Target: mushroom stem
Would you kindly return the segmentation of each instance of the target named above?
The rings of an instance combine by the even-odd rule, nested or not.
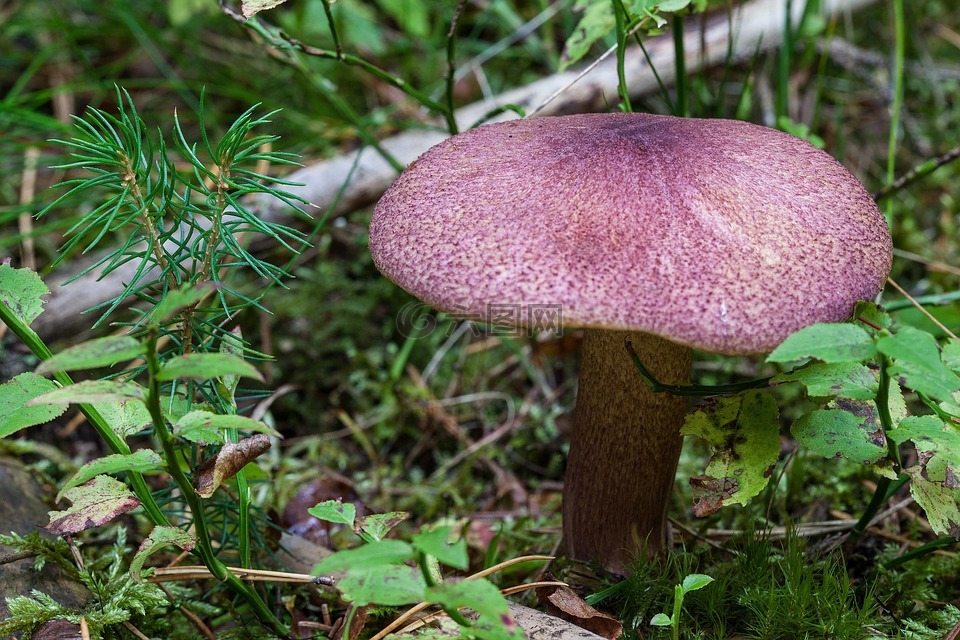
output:
[[[639,357],[658,380],[668,384],[682,384],[690,381],[692,362],[691,349],[645,333],[607,330],[586,330],[584,341],[578,393],[563,496],[563,533],[566,552],[573,560],[598,561],[609,571],[623,576],[631,563],[643,550],[652,555],[664,550],[668,530],[666,515],[682,443],[679,431],[687,411],[687,399],[652,391],[644,384],[625,347],[625,341],[631,341]]]

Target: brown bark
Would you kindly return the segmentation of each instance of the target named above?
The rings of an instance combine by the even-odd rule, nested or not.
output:
[[[690,380],[692,357],[690,349],[644,333],[620,331],[592,330],[585,334],[577,402],[563,497],[563,530],[566,553],[575,560],[599,561],[606,570],[623,575],[632,560],[646,547],[646,553],[658,553],[664,548],[667,532],[666,514],[681,448],[680,428],[687,410],[687,399],[653,392],[646,387],[625,348],[625,341],[630,340],[640,358],[654,377],[666,384],[682,384]]]

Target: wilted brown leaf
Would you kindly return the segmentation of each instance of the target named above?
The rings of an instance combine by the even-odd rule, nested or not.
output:
[[[237,443],[228,443],[223,446],[218,454],[206,462],[201,468],[197,476],[196,485],[196,491],[202,498],[209,498],[224,481],[234,476],[248,463],[260,456],[270,448],[270,438],[265,434],[256,434]]]
[[[622,633],[622,625],[614,618],[596,610],[576,594],[571,588],[564,586],[539,587],[536,591],[540,603],[546,605],[551,614],[605,638],[613,640],[619,637]],[[548,581],[553,577],[544,576]]]

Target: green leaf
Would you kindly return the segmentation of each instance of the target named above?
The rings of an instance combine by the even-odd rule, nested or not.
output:
[[[144,402],[146,398],[146,390],[135,383],[112,380],[89,380],[53,390],[35,398],[28,403],[32,405],[69,403],[78,404],[105,402],[121,402],[137,401]]]
[[[877,349],[892,360],[891,374],[902,378],[905,386],[916,391],[941,400],[950,400],[952,392],[960,390],[960,377],[949,369],[941,359],[941,353],[933,336],[921,330],[905,325],[895,334],[883,337],[877,343]]]
[[[127,360],[141,356],[145,353],[145,347],[134,338],[127,336],[113,336],[86,341],[66,349],[40,364],[35,371],[39,374],[47,374],[60,371],[71,371],[111,366],[123,360]]]
[[[611,3],[604,1],[579,0],[575,6],[574,11],[583,10],[583,14],[576,26],[573,33],[566,41],[558,70],[562,71],[581,60],[586,54],[594,43],[610,34],[616,25],[616,19]]]
[[[164,465],[163,461],[155,451],[148,449],[142,449],[130,454],[115,454],[95,459],[83,465],[64,485],[56,497],[58,503],[66,492],[75,487],[86,482],[99,475],[111,474],[124,471],[133,471],[142,473],[161,469]]]
[[[222,335],[219,353],[231,355],[242,359],[244,354],[242,334],[239,325],[227,333]],[[223,398],[229,402],[235,413],[237,408],[236,395],[236,391],[241,380],[241,376],[234,374],[229,374],[218,377],[217,381],[217,391]]]
[[[373,542],[354,549],[339,551],[322,560],[314,569],[313,574],[320,575],[339,571],[364,569],[389,564],[398,564],[413,560],[416,556],[415,549],[408,543],[393,539]]]
[[[65,493],[64,497],[73,503],[71,507],[63,511],[53,511],[49,513],[50,522],[44,529],[56,535],[75,534],[92,527],[101,525],[137,507],[140,503],[123,482],[102,475],[94,478],[86,484],[71,489]]]
[[[728,504],[744,504],[766,487],[780,452],[778,404],[769,393],[761,390],[750,390],[735,396],[716,399],[714,406],[688,414],[680,434],[696,436],[706,441],[715,450],[705,474],[690,479],[696,501],[694,509],[697,516],[707,515]]]
[[[847,323],[821,323],[806,327],[787,337],[767,358],[767,362],[787,362],[811,358],[831,363],[850,362],[861,362],[872,358],[876,353],[876,347],[870,334],[859,326]]]
[[[28,326],[43,312],[43,295],[49,294],[49,290],[37,273],[27,268],[15,269],[5,260],[0,263],[0,303],[8,307],[17,320]]]
[[[426,588],[425,600],[439,605],[446,609],[457,609],[468,607],[480,615],[493,620],[500,620],[504,616],[509,617],[509,607],[506,600],[497,587],[487,580],[483,579],[450,581]]]
[[[308,513],[322,520],[336,524],[346,524],[353,529],[356,516],[356,506],[351,502],[344,503],[338,500],[328,500],[308,509]]]
[[[373,604],[388,606],[399,606],[423,601],[425,597],[426,584],[419,568],[398,564],[385,564],[351,569],[336,582],[344,600],[353,602],[358,606]]]
[[[181,288],[167,292],[161,301],[150,311],[149,316],[152,322],[163,322],[184,309],[199,302],[205,297],[220,287],[214,283],[209,282],[193,285],[188,285]]]
[[[369,541],[375,541],[382,540],[391,529],[410,516],[405,512],[389,512],[382,514],[373,514],[357,518],[353,526],[355,531],[362,536],[366,534],[365,539]]]
[[[944,345],[942,351],[942,360],[945,366],[955,373],[960,374],[960,341],[949,339]]]
[[[175,434],[193,442],[205,444],[222,443],[224,439],[221,432],[225,429],[237,429],[241,431],[264,433],[276,437],[282,437],[277,431],[263,422],[246,417],[232,414],[216,414],[208,411],[194,410],[181,417],[174,423],[173,428]]]
[[[910,490],[911,494],[919,505],[923,508],[929,523],[935,533],[960,538],[960,489],[945,487],[944,483],[927,480],[918,466],[914,466],[904,470],[911,478]]]
[[[411,538],[411,544],[420,552],[436,558],[439,562],[457,569],[466,569],[469,565],[466,542],[463,538],[452,544],[448,542],[454,527],[446,526],[415,534]]]
[[[900,445],[908,440],[913,442],[920,456],[922,464],[929,464],[929,458],[934,455],[941,458],[945,463],[951,467],[956,476],[960,480],[960,431],[946,424],[938,416],[927,415],[923,416],[911,416],[903,419],[895,429],[891,430],[890,437]]]
[[[855,306],[852,317],[854,321],[867,322],[881,329],[888,329],[892,326],[892,321],[888,313],[879,307],[875,303],[868,301],[858,301]]]
[[[221,353],[195,353],[175,357],[164,363],[158,376],[159,381],[167,381],[184,378],[201,379],[209,379],[231,375],[235,375],[253,378],[259,381],[263,381],[263,377],[256,368],[241,358],[232,355]]]
[[[808,395],[814,397],[840,396],[847,398],[867,400],[874,399],[878,391],[877,376],[863,364],[850,362],[834,363],[814,362],[790,372],[780,374],[772,379],[773,383],[792,381],[801,382],[807,389]]]
[[[66,411],[67,403],[59,403],[27,405],[28,402],[48,392],[58,390],[58,386],[50,380],[36,374],[27,372],[19,375],[0,386],[0,439],[24,428],[45,423],[58,417]]]
[[[152,424],[152,418],[145,404],[140,401],[129,401],[125,402],[93,403],[93,407],[97,410],[114,432],[124,439],[128,436],[143,430]]]
[[[690,574],[685,577],[681,587],[683,593],[701,589],[715,580],[711,576],[703,574]]]
[[[136,582],[142,582],[142,567],[148,556],[167,546],[175,546],[185,551],[191,551],[196,546],[196,539],[194,535],[177,527],[156,525],[151,532],[140,544],[137,552],[130,563],[129,572],[132,579]]]
[[[666,614],[662,613],[658,613],[651,619],[650,624],[654,626],[672,626],[673,622],[671,617]]]
[[[845,458],[865,464],[872,464],[887,455],[886,441],[882,430],[879,426],[879,417],[876,413],[876,405],[871,401],[859,401],[857,412],[869,411],[873,413],[869,418],[841,409],[827,409],[815,410],[799,417],[791,428],[791,433],[802,444],[814,452],[826,458]]]

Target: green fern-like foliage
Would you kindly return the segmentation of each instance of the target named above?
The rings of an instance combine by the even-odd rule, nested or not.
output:
[[[162,135],[152,136],[127,92],[117,89],[118,115],[92,108],[75,120],[77,133],[73,139],[56,141],[70,149],[72,161],[58,166],[76,176],[58,185],[66,191],[39,214],[45,215],[79,193],[94,192],[103,200],[70,228],[59,258],[106,247],[106,251],[74,279],[98,269],[105,275],[130,262],[137,268],[121,294],[101,305],[99,324],[133,296],[155,306],[172,291],[211,284],[214,301],[197,300],[166,324],[180,327],[171,333],[183,353],[222,335],[220,320],[250,306],[257,306],[265,285],[277,284],[287,275],[284,269],[252,254],[246,247],[251,235],[264,236],[296,254],[303,245],[303,235],[295,229],[260,219],[244,202],[249,194],[268,194],[306,215],[300,206],[304,201],[280,187],[291,184],[259,173],[257,166],[296,165],[293,154],[269,150],[278,137],[256,133],[256,129],[270,122],[276,111],[258,116],[256,104],[236,119],[219,141],[209,140],[204,126],[201,100],[201,142],[189,144],[175,115],[171,149]],[[255,288],[237,272],[262,281]]]
[[[6,637],[21,632],[26,639],[48,621],[61,619],[78,625],[81,618],[85,619],[92,638],[125,637],[112,632],[110,628],[132,622],[139,631],[158,637],[170,637],[171,622],[168,615],[174,606],[185,606],[211,614],[219,612],[216,608],[193,602],[185,590],[173,588],[170,597],[157,585],[147,582],[138,582],[131,577],[126,559],[130,554],[127,545],[125,528],[117,527],[115,543],[105,553],[85,554],[80,546],[84,567],[78,570],[71,562],[72,556],[66,543],[62,540],[51,541],[43,538],[34,532],[25,537],[15,534],[0,536],[0,544],[8,544],[18,551],[37,553],[37,561],[50,561],[67,568],[93,595],[86,607],[79,609],[64,606],[50,595],[34,589],[30,594],[6,599],[11,616],[0,622],[0,637]]]

